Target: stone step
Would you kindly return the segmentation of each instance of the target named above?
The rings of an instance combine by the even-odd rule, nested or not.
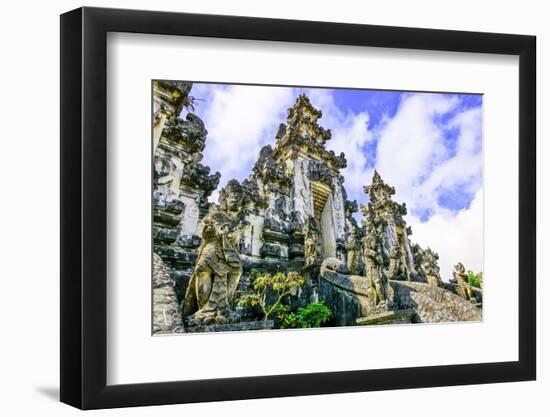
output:
[[[198,326],[186,327],[185,330],[186,333],[195,333],[218,332],[241,331],[266,330],[273,329],[274,325],[274,320],[268,320],[266,321],[256,321],[224,324],[210,325]]]
[[[414,310],[406,309],[408,310],[393,310],[376,314],[370,316],[358,318],[355,322],[359,325],[372,325],[395,324],[412,323],[412,319],[416,313]]]

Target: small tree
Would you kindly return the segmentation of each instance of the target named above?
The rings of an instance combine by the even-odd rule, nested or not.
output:
[[[468,283],[472,286],[479,288],[481,287],[481,282],[480,273],[477,274],[472,271],[469,270],[467,273]]]
[[[283,304],[285,297],[292,294],[294,295],[300,286],[304,284],[304,278],[300,276],[295,272],[290,272],[285,274],[281,272],[271,275],[267,273],[258,274],[252,273],[248,278],[252,283],[252,289],[242,295],[238,303],[240,306],[247,307],[259,306],[262,312],[264,321],[267,321],[273,313],[282,314],[289,308]]]

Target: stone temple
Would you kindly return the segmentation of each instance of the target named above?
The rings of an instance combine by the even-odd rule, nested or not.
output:
[[[296,307],[322,300],[333,312],[332,326],[345,325],[482,320],[482,291],[468,284],[462,263],[456,266],[454,283],[444,283],[439,275],[438,254],[411,242],[412,231],[405,223],[406,205],[393,201],[394,189],[385,183],[377,171],[364,188],[370,203],[360,206],[363,222],[359,225],[352,215],[359,210],[358,203],[347,199],[342,171],[346,166],[346,156],[325,148],[332,134],[319,124],[323,113],[314,107],[306,95],[300,95],[288,110],[286,121],[274,132],[273,143],[262,148],[248,178],[243,181],[230,180],[220,188],[219,204],[209,202],[209,197],[220,185],[220,173],[211,173],[210,168],[201,163],[209,132],[203,121],[190,111],[184,120],[178,117],[183,108],[193,110],[192,83],[177,81],[154,81],[153,100],[154,183],[153,188],[153,333],[258,329],[273,327],[273,323],[261,323],[250,309],[237,308],[235,302],[250,285],[246,278],[252,271],[270,273],[295,271],[304,277],[304,283],[289,302]]]

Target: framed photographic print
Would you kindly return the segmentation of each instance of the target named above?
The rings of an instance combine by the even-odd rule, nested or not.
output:
[[[61,15],[61,267],[61,401],[85,409],[531,380],[536,376],[535,257],[535,38],[530,36],[113,9],[83,8]]]

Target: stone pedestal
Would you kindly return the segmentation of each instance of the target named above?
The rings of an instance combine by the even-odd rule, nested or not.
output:
[[[186,333],[195,333],[218,332],[243,331],[262,330],[266,330],[273,329],[274,325],[274,320],[268,320],[266,321],[260,321],[244,322],[228,324],[210,325],[187,327],[185,330]]]
[[[355,322],[359,325],[374,325],[395,324],[399,324],[412,323],[413,316],[417,313],[413,310],[406,309],[408,310],[394,310],[375,314],[365,317],[358,318]]]

